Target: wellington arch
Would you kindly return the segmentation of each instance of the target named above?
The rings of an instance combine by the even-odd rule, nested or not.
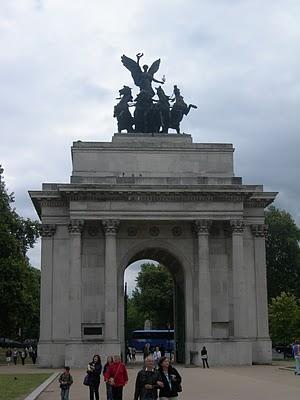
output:
[[[70,183],[44,183],[41,190],[30,191],[31,198],[42,223],[41,304],[41,321],[38,351],[40,365],[56,367],[63,365],[83,367],[95,352],[103,357],[124,352],[124,271],[129,264],[139,259],[150,258],[168,266],[175,283],[175,327],[181,362],[200,365],[200,352],[203,345],[207,347],[212,365],[245,365],[271,362],[271,346],[268,327],[265,246],[266,225],[264,219],[264,209],[276,198],[276,193],[264,191],[262,185],[244,185],[241,177],[235,177],[233,159],[234,147],[230,144],[194,143],[190,134],[123,134],[114,134],[110,142],[74,142],[72,148],[72,171]]]

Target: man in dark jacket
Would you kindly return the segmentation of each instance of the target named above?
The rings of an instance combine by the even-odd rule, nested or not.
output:
[[[135,389],[134,400],[156,400],[158,396],[157,389],[163,386],[163,384],[160,378],[160,374],[154,369],[154,362],[152,357],[148,356],[145,360],[145,368],[138,372],[136,380]]]

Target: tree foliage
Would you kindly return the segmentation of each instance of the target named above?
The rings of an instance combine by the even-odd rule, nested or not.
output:
[[[139,329],[144,329],[144,318],[143,313],[140,313],[135,305],[134,299],[129,297],[127,300],[127,322],[126,327],[128,335],[126,336],[128,337],[132,331]]]
[[[14,202],[14,195],[7,192],[3,178],[3,170],[0,165],[0,308],[1,312],[0,325],[0,336],[5,337],[17,337],[20,328],[23,335],[29,337],[37,337],[38,333],[39,317],[39,300],[40,272],[30,266],[26,254],[27,250],[33,246],[39,234],[39,223],[31,220],[20,217],[12,206]]]
[[[273,344],[278,344],[287,345],[292,343],[296,339],[300,339],[300,306],[299,302],[294,295],[282,292],[280,296],[273,298],[269,307],[269,314],[270,334]]]
[[[266,211],[266,222],[269,226],[266,244],[267,277],[268,283],[268,293],[269,299],[277,297],[283,292],[290,292],[300,299],[300,249],[299,245],[300,237],[300,230],[295,223],[290,214],[285,211],[276,208],[273,206]]]
[[[136,311],[130,311],[135,313],[136,317],[136,324],[143,329],[145,319],[151,319],[153,328],[166,329],[168,322],[173,326],[173,279],[167,268],[160,264],[158,265],[148,263],[142,265],[136,280],[137,284],[132,296],[132,302],[131,307]]]

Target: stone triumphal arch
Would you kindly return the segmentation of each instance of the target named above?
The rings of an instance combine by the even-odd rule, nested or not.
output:
[[[92,354],[99,353],[103,356],[122,352],[124,345],[124,271],[129,264],[139,259],[150,258],[167,265],[173,275],[175,284],[175,322],[179,359],[186,363],[200,363],[199,352],[204,344],[208,349],[211,363],[219,365],[265,363],[271,362],[271,345],[269,337],[267,317],[267,291],[266,284],[264,208],[274,200],[276,193],[264,192],[262,185],[244,185],[241,178],[234,175],[233,162],[233,146],[229,144],[209,144],[193,143],[191,136],[186,134],[135,134],[114,134],[111,142],[73,142],[72,159],[73,168],[70,183],[44,183],[41,191],[31,191],[30,195],[42,223],[41,324],[39,346],[39,361],[42,366],[85,366]]]

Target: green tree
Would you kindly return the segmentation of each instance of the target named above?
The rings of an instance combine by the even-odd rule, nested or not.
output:
[[[283,292],[289,292],[294,294],[300,299],[300,249],[299,245],[300,235],[300,230],[289,213],[271,206],[266,212],[266,222],[269,228],[266,243],[267,280],[268,282],[268,293],[269,299],[279,296]]]
[[[160,264],[156,265],[151,263],[147,263],[142,265],[139,273],[136,279],[137,284],[135,290],[133,291],[132,298],[133,304],[139,317],[143,322],[147,319],[151,320],[154,328],[158,328],[165,329],[168,322],[173,326],[173,279],[167,268]]]
[[[287,345],[292,343],[296,339],[300,338],[300,306],[299,302],[294,295],[283,292],[282,291],[281,295],[276,297],[271,300],[271,304],[269,306],[269,313],[270,335],[273,343]]]
[[[29,336],[37,335],[37,330],[39,315],[39,297],[40,273],[29,265],[28,259],[26,255],[27,250],[33,246],[39,234],[39,223],[31,220],[20,217],[12,206],[14,202],[14,198],[13,193],[8,195],[3,178],[3,170],[0,165],[0,308],[1,312],[0,325],[0,336],[5,337],[16,337],[20,329]]]
[[[130,333],[135,330],[140,329],[144,329],[144,319],[143,314],[139,312],[136,306],[133,298],[128,297],[127,300],[127,321],[126,326],[127,338],[130,338]]]

